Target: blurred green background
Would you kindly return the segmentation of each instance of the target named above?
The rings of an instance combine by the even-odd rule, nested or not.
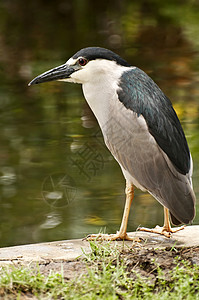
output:
[[[37,75],[64,62],[77,51],[83,47],[92,46],[100,46],[108,48],[119,54],[133,65],[138,66],[150,75],[172,101],[185,131],[193,158],[194,164],[193,181],[197,199],[199,195],[199,1],[123,0],[111,1],[73,0],[41,1],[1,0],[0,5],[0,183],[0,246],[4,246],[83,237],[90,233],[102,231],[113,233],[119,228],[123,211],[125,182],[118,165],[105,147],[96,121],[85,101],[80,86],[58,82],[52,82],[37,86],[27,87],[28,82]],[[163,210],[159,203],[146,193],[136,190],[129,221],[128,231],[135,230],[139,225],[151,227],[163,223]],[[193,224],[199,224],[198,214]]]

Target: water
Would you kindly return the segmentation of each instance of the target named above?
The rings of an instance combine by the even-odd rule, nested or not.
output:
[[[56,82],[30,87],[26,84],[35,76],[65,61],[78,50],[85,46],[97,45],[109,48],[120,54],[130,62],[146,71],[160,86],[171,99],[179,116],[186,134],[194,162],[194,189],[198,199],[199,191],[199,100],[198,74],[199,68],[199,46],[197,40],[197,28],[199,20],[196,7],[187,2],[180,7],[176,4],[164,3],[156,1],[149,8],[141,1],[116,1],[115,7],[104,1],[97,3],[90,1],[78,1],[74,3],[57,1],[55,5],[49,3],[44,7],[42,2],[29,1],[25,8],[22,0],[17,3],[5,2],[0,5],[0,50],[1,54],[0,63],[1,68],[0,79],[0,146],[0,246],[4,246],[83,237],[88,234],[106,230],[112,234],[119,228],[123,211],[125,182],[119,167],[104,145],[98,125],[82,96],[81,86]],[[151,227],[163,223],[163,209],[149,194],[136,190],[128,225],[128,230],[135,230],[139,225]],[[193,224],[198,224],[199,216],[197,215]]]

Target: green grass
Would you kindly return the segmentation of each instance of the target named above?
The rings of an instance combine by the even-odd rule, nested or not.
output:
[[[113,244],[102,244],[92,242],[91,245],[92,250],[91,254],[87,255],[85,259],[88,273],[69,281],[65,280],[63,272],[57,273],[52,272],[47,276],[42,275],[38,268],[37,270],[33,269],[31,270],[26,268],[8,267],[2,268],[0,274],[0,299],[23,299],[24,294],[30,294],[34,295],[39,299],[94,299],[148,299],[175,300],[186,299],[199,299],[199,267],[188,262],[176,258],[176,266],[166,275],[160,267],[156,265],[156,275],[155,280],[151,281],[150,277],[146,278],[142,277],[134,271],[128,272],[124,261],[121,259],[120,252]]]

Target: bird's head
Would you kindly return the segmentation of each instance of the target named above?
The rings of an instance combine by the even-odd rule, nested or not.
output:
[[[114,72],[118,66],[127,67],[131,67],[128,63],[118,55],[111,51],[107,49],[98,47],[89,47],[80,50],[75,54],[64,64],[60,66],[54,68],[48,71],[43,73],[32,80],[29,85],[37,84],[50,81],[54,81],[56,80],[69,82],[80,83],[82,84],[91,80],[94,78],[99,78],[100,74],[104,74],[104,72]]]

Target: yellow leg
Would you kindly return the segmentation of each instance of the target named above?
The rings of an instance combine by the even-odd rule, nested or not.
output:
[[[172,232],[172,229],[170,224],[169,215],[169,211],[165,206],[164,209],[164,220],[163,231]]]
[[[110,241],[119,239],[124,240],[135,240],[135,238],[132,238],[127,235],[127,227],[129,214],[132,201],[134,197],[134,189],[132,184],[128,182],[126,182],[126,189],[125,191],[126,195],[126,199],[124,211],[122,221],[120,228],[120,230],[115,234],[96,234],[98,235],[93,234],[88,236],[87,239],[88,240],[110,240]]]
[[[144,227],[138,228],[140,231],[143,231],[155,233],[163,235],[168,238],[172,235],[171,234],[176,232],[185,228],[184,224],[182,227],[171,228],[169,217],[169,211],[165,206],[164,208],[164,223],[163,227],[158,226],[158,225],[154,228],[153,229],[145,228]]]

